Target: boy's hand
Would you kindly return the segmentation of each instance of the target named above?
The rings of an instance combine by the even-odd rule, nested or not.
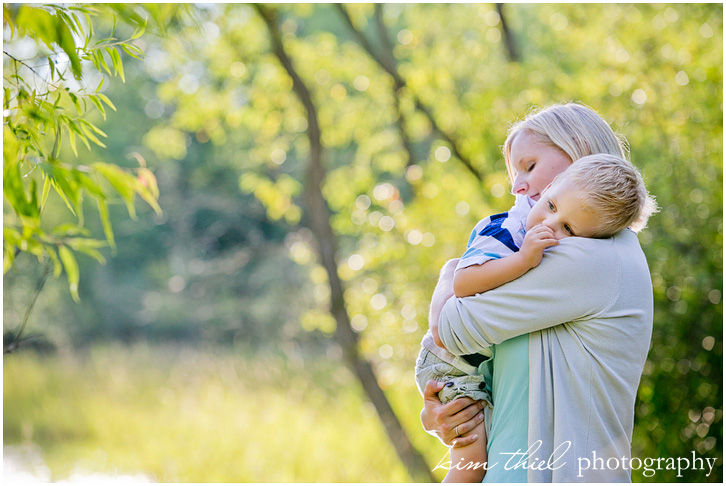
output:
[[[542,224],[538,224],[526,232],[524,240],[519,252],[521,256],[530,268],[536,267],[541,261],[544,249],[558,244],[558,240],[554,237],[554,231],[549,227]]]

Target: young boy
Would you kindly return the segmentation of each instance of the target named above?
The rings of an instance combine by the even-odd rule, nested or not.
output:
[[[600,154],[580,158],[553,180],[542,193],[536,202],[525,196],[518,196],[514,207],[508,212],[491,216],[480,221],[473,230],[465,252],[458,263],[454,277],[454,292],[457,297],[465,297],[490,290],[519,277],[540,263],[545,248],[558,244],[559,239],[572,236],[595,238],[608,238],[628,226],[634,231],[642,230],[648,217],[656,208],[654,201],[648,194],[638,171],[631,163],[615,156]],[[432,335],[428,332],[422,341],[422,349],[416,364],[416,381],[422,394],[427,382],[431,379],[447,383],[438,396],[443,403],[465,396],[485,401],[484,422],[472,432],[479,437],[475,442],[464,447],[451,449],[451,468],[443,482],[481,482],[486,471],[486,445],[492,406],[489,386],[481,375],[477,374],[477,366],[488,355],[455,356],[443,348],[436,346]]]

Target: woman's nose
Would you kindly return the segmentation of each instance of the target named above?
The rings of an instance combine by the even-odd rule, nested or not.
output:
[[[517,175],[514,182],[512,192],[514,194],[525,194],[528,188],[527,184],[524,180],[524,179],[521,175]]]

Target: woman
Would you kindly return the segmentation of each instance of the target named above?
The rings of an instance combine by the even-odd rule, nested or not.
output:
[[[483,482],[511,482],[630,481],[630,450],[637,388],[648,350],[652,328],[652,286],[647,265],[635,234],[627,229],[608,239],[567,238],[546,252],[541,264],[517,280],[473,297],[452,300],[452,263],[446,264],[432,299],[431,329],[453,354],[465,355],[491,348],[493,411],[488,444],[489,469]],[[511,129],[503,150],[515,193],[538,199],[541,191],[574,160],[598,152],[624,157],[622,144],[605,121],[590,109],[577,104],[557,105],[532,115]],[[466,435],[481,421],[481,405],[465,398],[441,405],[436,396],[442,385],[431,381],[426,388],[422,421],[424,428],[438,435],[445,444],[465,445],[471,441]]]

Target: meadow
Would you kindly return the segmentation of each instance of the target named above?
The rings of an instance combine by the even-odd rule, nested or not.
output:
[[[42,356],[26,351],[4,358],[4,444],[37,444],[54,482],[81,472],[144,476],[158,482],[406,482],[409,478],[388,441],[371,404],[365,401],[353,376],[333,360],[323,357],[261,353],[224,348],[198,349],[187,347],[137,345],[95,347],[83,352],[64,353]],[[389,391],[390,398],[416,445],[435,466],[447,450],[420,429],[417,416],[422,402],[412,382]]]

